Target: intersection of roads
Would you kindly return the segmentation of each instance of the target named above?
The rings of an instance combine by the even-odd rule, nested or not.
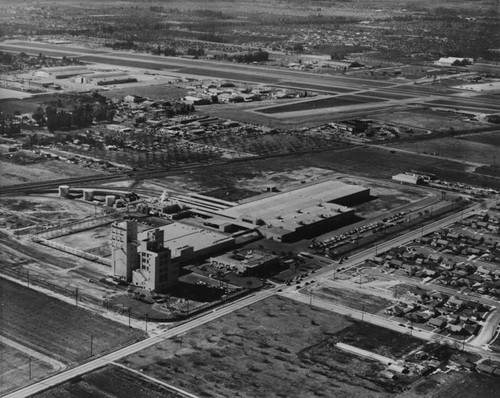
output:
[[[269,289],[259,291],[243,298],[226,304],[216,309],[179,324],[165,331],[160,332],[146,339],[80,365],[57,374],[46,379],[6,395],[6,398],[18,398],[30,396],[107,365],[114,364],[125,357],[150,347],[164,340],[174,338],[221,317],[277,294],[304,302],[309,302],[309,297],[294,290],[295,286],[277,285]],[[345,271],[356,266],[373,257],[376,252],[383,252],[395,247],[403,245],[421,237],[422,229],[418,228],[355,254],[343,263],[342,271],[338,270],[340,264],[332,262],[314,274],[303,279],[303,283],[330,278],[334,273]],[[463,345],[464,350],[479,354],[484,358],[500,360],[500,355],[485,350],[482,345],[489,341],[497,329],[500,318],[500,303],[484,298],[478,298],[480,302],[497,308],[488,319],[476,339]],[[395,330],[399,332],[408,333],[407,328],[379,316],[366,313],[331,303],[315,300],[314,305],[339,313],[358,317],[367,322]],[[494,198],[472,206],[462,212],[445,217],[425,227],[425,234],[437,231],[466,217],[494,204],[498,200]],[[426,340],[432,340],[436,337],[432,332],[420,330],[413,330],[412,334],[416,337]],[[176,391],[180,395],[193,398],[192,394],[170,386],[172,391]],[[448,288],[440,286],[433,286],[437,290],[445,290],[449,294]],[[454,343],[454,339],[443,337],[442,339]],[[451,291],[453,295],[460,296],[459,292]]]

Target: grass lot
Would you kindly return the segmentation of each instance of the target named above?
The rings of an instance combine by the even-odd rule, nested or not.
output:
[[[8,392],[21,387],[29,382],[30,382],[30,362],[30,357],[25,353],[0,342],[0,395],[6,394]],[[52,370],[52,366],[36,358],[31,358],[31,380],[36,380],[49,374]]]
[[[42,353],[66,363],[77,363],[89,357],[90,353],[90,336],[93,335],[93,351],[94,355],[140,340],[143,336],[142,332],[125,326],[56,299],[44,295],[36,291],[0,278],[0,289],[3,309],[0,334]]]
[[[235,136],[231,135],[209,136],[205,136],[191,141],[211,146],[233,150],[237,152],[249,153],[261,155],[285,153],[289,153],[310,150],[323,150],[328,148],[333,149],[345,147],[351,145],[332,140],[305,135],[284,133],[286,134],[270,134],[254,136]]]
[[[313,296],[322,300],[335,302],[337,304],[342,305],[359,310],[363,310],[369,313],[376,313],[390,306],[393,302],[380,297],[349,290],[329,287],[323,287],[318,290],[314,290]]]
[[[89,397],[124,398],[168,398],[181,397],[181,395],[172,392],[161,386],[152,383],[122,368],[109,365],[46,391],[32,396],[38,398],[82,398]]]
[[[458,137],[462,140],[474,142],[493,146],[498,147],[496,148],[500,147],[500,134],[499,130],[494,132],[488,132],[476,134],[468,135],[460,137]]]
[[[187,89],[179,88],[172,84],[163,84],[159,85],[143,86],[123,87],[101,92],[102,95],[109,98],[118,98],[130,95],[137,95],[151,98],[155,100],[160,99],[175,99],[183,97],[187,95]]]
[[[456,398],[491,398],[498,397],[498,393],[500,386],[500,378],[482,374],[472,373],[465,374],[461,373],[456,375],[456,379],[454,383],[449,383],[436,394],[430,395],[434,398],[447,398],[451,397]]]
[[[352,95],[348,96],[343,96],[324,98],[310,101],[306,101],[283,105],[260,109],[258,112],[269,114],[288,112],[293,112],[314,109],[318,109],[334,107],[369,103],[374,102],[384,101],[383,99],[379,98],[359,96]]]
[[[426,130],[447,131],[452,128],[458,131],[461,130],[479,127],[485,125],[480,123],[467,121],[462,119],[452,112],[448,112],[427,110],[414,110],[410,111],[405,111],[390,113],[383,115],[379,115],[375,118],[378,120]]]
[[[452,138],[439,138],[437,139],[422,141],[415,143],[406,143],[392,145],[395,147],[420,153],[430,153],[449,158],[462,160],[486,164],[492,164],[496,159],[500,159],[500,146],[495,143],[491,144],[467,140]]]
[[[186,178],[191,179],[205,188],[203,190],[214,189],[231,184],[238,185],[241,180],[254,178],[264,173],[290,171],[296,169],[298,164],[302,168],[315,167],[332,170],[344,173],[379,179],[389,180],[392,175],[405,171],[416,170],[433,173],[445,179],[467,182],[475,184],[489,183],[489,179],[485,177],[478,178],[475,174],[466,172],[466,166],[454,162],[398,152],[391,153],[385,149],[356,147],[343,150],[329,151],[311,154],[284,156],[270,159],[247,160],[230,164],[197,169],[195,173],[182,173]]]
[[[359,322],[354,322],[353,324],[339,332],[336,336],[341,342],[391,358],[397,359],[406,354],[421,346],[424,342],[416,338],[406,334],[402,334],[389,329],[367,323]]]
[[[491,350],[497,353],[500,353],[500,336],[497,336],[496,340],[490,345]]]
[[[391,356],[397,356],[420,344],[418,340],[392,332],[375,329],[371,326],[363,326],[337,314],[280,297],[272,297],[193,330],[173,340],[164,341],[139,353],[125,358],[122,363],[158,379],[184,389],[202,397],[321,397],[386,397],[391,389],[377,374],[384,368],[379,364],[335,349],[334,343],[340,340],[349,341],[355,345],[359,343],[362,348],[370,348]],[[357,343],[348,338],[351,334],[356,334]],[[373,338],[374,330],[381,336]],[[359,329],[361,333],[353,332]]]

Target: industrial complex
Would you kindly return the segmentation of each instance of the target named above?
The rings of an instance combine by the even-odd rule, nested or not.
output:
[[[26,1],[2,0],[0,36],[0,398],[90,397],[125,398],[193,397],[287,397],[414,397],[497,398],[500,385],[500,52],[500,0],[437,2],[297,1],[200,1]]]
[[[234,238],[220,233],[176,222],[160,228],[149,230],[139,233],[137,227],[137,221],[133,220],[112,223],[110,245],[112,249],[112,264],[114,276],[132,284],[149,290],[161,291],[172,286],[177,282],[179,274],[179,267],[197,258],[203,258],[218,252],[231,249],[235,242]]]
[[[346,206],[360,203],[370,198],[370,189],[337,181],[328,180],[285,192],[264,194],[246,203],[238,204],[206,197],[198,194],[186,194],[168,198],[163,194],[160,207],[172,208],[172,203],[180,204],[174,210],[181,211],[189,211],[193,216],[203,219],[203,228],[177,221],[162,227],[138,232],[136,219],[112,223],[110,245],[112,249],[112,264],[114,276],[125,281],[149,290],[162,291],[174,285],[177,281],[180,267],[196,259],[200,259],[235,248],[236,242],[235,237],[243,232],[255,230],[268,239],[287,242],[317,235],[344,225],[354,218],[354,209]],[[255,261],[242,263],[240,255],[236,257],[221,257],[211,258],[210,262],[244,273],[249,268],[255,267]],[[264,253],[258,265],[267,264],[271,261]]]
[[[222,229],[227,228],[228,224],[245,228],[257,228],[267,238],[284,242],[288,242],[330,230],[340,226],[352,219],[354,215],[354,210],[346,206],[357,204],[370,198],[370,189],[337,181],[328,180],[323,182],[311,184],[291,191],[278,193],[267,193],[254,200],[225,209],[213,212],[217,216],[207,220],[205,224]]]

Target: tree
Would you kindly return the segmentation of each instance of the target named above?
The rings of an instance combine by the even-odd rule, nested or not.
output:
[[[46,120],[45,117],[45,113],[42,107],[38,107],[36,111],[32,114],[32,118],[39,124],[44,124]]]

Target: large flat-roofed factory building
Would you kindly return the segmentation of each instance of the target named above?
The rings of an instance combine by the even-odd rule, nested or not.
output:
[[[137,229],[137,222],[132,220],[112,223],[110,243],[112,254],[112,265],[114,277],[144,288],[149,290],[162,291],[176,284],[178,279],[179,268],[195,258],[202,258],[234,247],[235,242],[234,238],[221,233],[176,222],[165,226],[140,232]]]
[[[354,209],[348,207],[370,199],[370,188],[345,183],[338,181],[328,180],[289,191],[275,194],[266,194],[254,200],[215,212],[214,217],[206,221],[206,225],[214,227],[227,225],[228,221],[240,227],[257,228],[267,238],[287,242],[322,233],[345,224],[354,218]]]

